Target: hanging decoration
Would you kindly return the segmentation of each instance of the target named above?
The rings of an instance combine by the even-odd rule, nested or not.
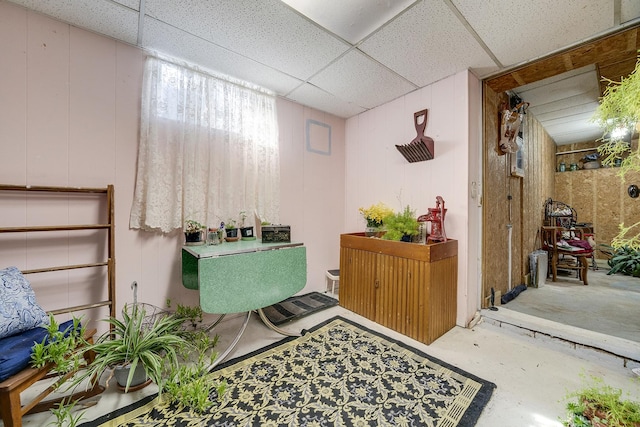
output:
[[[519,132],[520,126],[524,119],[525,112],[529,105],[529,102],[521,102],[511,109],[503,109],[500,115],[500,134],[499,147],[502,154],[511,153],[516,153],[519,148],[516,138]]]
[[[417,134],[417,135],[409,144],[401,145],[395,145],[398,150],[405,158],[410,163],[434,159],[434,140],[424,134],[427,125],[428,109],[427,109],[414,113],[414,122]]]

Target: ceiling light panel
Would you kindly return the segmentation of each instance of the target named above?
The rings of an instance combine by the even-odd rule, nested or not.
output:
[[[540,0],[533,1],[493,0],[476,1],[460,0],[451,0],[456,7],[503,65],[508,66],[534,58],[578,42],[613,26],[613,17],[614,13],[612,0],[576,0],[572,1]]]
[[[356,44],[412,4],[416,0],[351,0],[347,1],[341,0],[281,0],[305,16],[352,44]]]
[[[138,26],[138,13],[131,9],[120,4],[104,0],[61,0],[53,1],[31,0],[12,0],[12,2],[47,15],[80,28],[87,29],[132,44],[136,45]]]
[[[372,108],[404,94],[418,88],[356,50],[350,52],[332,64],[313,78],[310,82],[324,90],[337,96],[343,97],[350,100],[361,107]]]
[[[143,44],[149,49],[187,61],[209,70],[253,83],[271,90],[281,95],[287,93],[302,83],[300,80],[227,50],[200,38],[148,17],[144,21],[145,28]]]
[[[360,45],[361,50],[412,82],[421,87],[469,68],[482,68],[484,72],[496,71],[498,67],[448,7],[440,0],[425,0],[414,6]]]
[[[278,0],[242,1],[210,0],[206,1],[190,0],[146,0],[146,13],[152,17],[235,52],[240,55],[251,58],[272,68],[284,71],[302,80],[307,79],[348,49],[349,45],[332,36],[301,17],[287,6]]]

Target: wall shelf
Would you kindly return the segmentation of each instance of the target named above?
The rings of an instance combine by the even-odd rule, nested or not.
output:
[[[598,148],[596,147],[592,148],[589,148],[573,150],[566,151],[560,152],[556,152],[555,154],[556,156],[563,155],[579,153],[585,152],[598,151]]]

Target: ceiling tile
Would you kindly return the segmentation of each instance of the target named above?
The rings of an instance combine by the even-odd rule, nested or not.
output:
[[[613,0],[574,0],[570,1],[542,0],[531,1],[495,0],[476,1],[472,0],[451,0],[475,31],[504,66],[516,64],[551,52],[588,38],[613,26]]]
[[[129,8],[136,11],[139,11],[140,3],[141,0],[113,0],[113,1]]]
[[[42,13],[75,26],[115,38],[131,44],[136,44],[138,27],[138,13],[120,4],[105,0],[61,0],[53,1],[31,0],[12,0],[12,2]]]
[[[352,44],[356,44],[412,4],[416,0],[350,0],[346,2],[342,0],[281,0],[305,16]]]
[[[326,91],[342,98],[347,99],[360,106],[368,109],[382,104],[418,88],[369,58],[357,50],[353,50],[315,76],[310,82]]]
[[[497,66],[490,57],[464,27],[450,9],[441,1],[428,0],[419,3],[361,44],[360,49],[383,64],[395,71],[420,87],[469,68],[480,68],[484,74],[497,70]]]
[[[306,80],[348,49],[349,45],[329,34],[307,20],[278,0],[240,1],[212,0],[208,1],[186,0],[147,0],[146,12],[155,18],[176,27],[185,29],[190,33],[276,69],[285,71],[291,75],[302,80]]]
[[[253,83],[271,90],[280,95],[286,94],[302,83],[301,81],[244,57],[190,34],[150,18],[145,17],[143,43],[145,48],[178,58],[216,72]]]
[[[640,17],[640,1],[636,0],[621,0],[621,23],[625,23],[634,19]]]
[[[286,98],[303,105],[309,106],[318,110],[328,112],[339,117],[348,118],[356,115],[365,111],[365,109],[354,104],[347,102],[332,95],[310,84],[304,84],[294,90]]]

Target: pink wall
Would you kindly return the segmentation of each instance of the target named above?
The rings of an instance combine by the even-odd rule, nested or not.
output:
[[[144,54],[140,49],[76,28],[5,2],[0,1],[0,118],[0,182],[4,184],[95,187],[114,183],[116,200],[116,278],[118,309],[134,298],[130,286],[133,281],[139,282],[138,300],[164,307],[166,298],[185,304],[197,303],[197,293],[182,288],[180,254],[182,234],[178,232],[165,235],[129,230],[128,225],[135,180],[141,88]],[[343,227],[344,197],[344,120],[283,100],[278,100],[282,173],[281,222],[291,224],[293,239],[306,243],[308,254],[308,282],[304,292],[324,290],[324,270],[339,266],[339,235]],[[21,241],[0,239],[0,259],[21,268],[31,268],[35,264],[66,262],[69,250],[63,245],[55,250],[43,251],[26,245],[27,236],[21,236]],[[67,201],[61,201],[60,206],[43,212],[39,207],[20,202],[8,209],[0,211],[2,226],[33,224],[44,215],[51,224],[75,223],[79,214]],[[332,129],[332,154],[328,156],[307,151],[305,144],[305,124],[308,118],[330,125]],[[55,296],[63,301],[74,299],[73,291],[61,289]],[[88,217],[97,213],[86,207]],[[43,295],[48,291],[36,288],[36,292]]]
[[[398,211],[408,204],[419,214],[427,213],[427,208],[435,206],[436,196],[442,196],[448,211],[445,222],[447,236],[458,240],[458,325],[465,326],[476,312],[479,277],[467,273],[476,270],[477,258],[469,259],[469,251],[477,255],[477,246],[469,248],[470,230],[477,234],[479,227],[480,214],[476,203],[470,203],[470,181],[479,181],[478,147],[480,143],[478,123],[470,124],[470,115],[473,111],[475,121],[479,116],[480,96],[478,80],[468,72],[461,72],[347,120],[346,137],[345,232],[363,231],[365,223],[357,209],[382,201]],[[433,160],[409,164],[394,146],[408,143],[415,137],[414,112],[429,109],[426,134],[435,140],[435,155]],[[475,161],[474,178],[470,177],[470,163]],[[478,238],[472,238],[473,244],[478,245]]]

